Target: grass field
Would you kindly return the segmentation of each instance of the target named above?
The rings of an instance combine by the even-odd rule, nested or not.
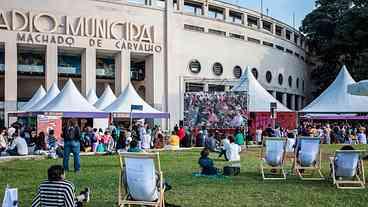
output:
[[[286,181],[263,181],[258,170],[259,162],[258,157],[259,149],[252,149],[242,154],[242,162],[241,175],[237,177],[228,177],[220,179],[197,177],[192,177],[192,172],[198,171],[197,160],[199,156],[199,151],[165,152],[161,153],[161,165],[163,169],[165,179],[169,181],[174,188],[166,193],[167,203],[183,206],[295,206],[311,206],[315,207],[322,206],[368,206],[368,190],[337,190],[332,184],[330,179],[323,181],[301,181],[297,177],[289,175]],[[82,169],[81,174],[67,173],[67,178],[76,184],[77,192],[86,186],[92,187],[93,192],[91,201],[88,206],[102,207],[109,206],[116,206],[119,168],[118,156],[82,157]],[[62,159],[56,160],[30,160],[0,163],[0,194],[1,202],[6,184],[19,188],[20,206],[29,206],[40,181],[46,178],[46,170],[51,164],[61,163]],[[329,170],[329,166],[327,161],[328,155],[341,146],[323,146],[323,172],[327,177]],[[212,153],[216,166],[221,168],[226,163],[221,159],[217,159],[216,155]],[[368,149],[367,147],[359,146],[358,149]]]

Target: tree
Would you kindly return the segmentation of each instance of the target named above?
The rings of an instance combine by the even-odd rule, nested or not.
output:
[[[333,81],[342,65],[346,64],[355,80],[368,79],[368,0],[317,0],[315,9],[304,18],[300,29],[306,36],[311,53],[317,64],[312,69],[311,77],[318,87],[317,95],[321,92]]]

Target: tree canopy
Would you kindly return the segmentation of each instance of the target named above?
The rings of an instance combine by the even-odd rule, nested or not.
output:
[[[355,80],[368,79],[368,0],[316,0],[316,8],[303,19],[300,31],[304,33],[307,39],[312,61],[317,64],[312,68],[311,78],[316,84],[318,88],[317,95],[321,92],[333,81],[342,65],[346,64],[350,72]]]

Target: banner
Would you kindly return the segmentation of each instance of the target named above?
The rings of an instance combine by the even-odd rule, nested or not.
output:
[[[233,128],[243,126],[247,124],[247,116],[248,100],[246,92],[188,92],[184,94],[184,126],[195,127],[207,126],[207,128]]]
[[[48,133],[50,129],[53,129],[55,134],[55,136],[58,140],[61,139],[62,127],[62,118],[59,116],[52,116],[38,115],[37,118],[37,134],[41,133],[39,132],[43,132],[46,134]]]

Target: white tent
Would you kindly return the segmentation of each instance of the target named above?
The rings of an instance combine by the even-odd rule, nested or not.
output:
[[[130,82],[129,84],[116,100],[114,102],[104,109],[105,112],[108,112],[121,115],[119,116],[122,117],[128,117],[130,116],[131,108],[132,105],[141,105],[143,109],[140,111],[133,111],[132,116],[134,118],[169,118],[169,113],[163,112],[161,112],[152,107],[148,104],[138,95],[133,86]]]
[[[275,102],[277,103],[277,107],[276,111],[281,112],[291,112],[291,111],[276,99],[267,91],[266,91],[256,79],[248,68],[246,68],[240,79],[240,80],[239,84],[234,86],[231,91],[247,91],[248,93],[249,101],[248,110],[251,112],[269,112],[270,110],[270,103]]]
[[[60,93],[50,102],[44,107],[40,110],[46,112],[101,112],[101,111],[97,109],[84,98],[80,93],[76,87],[71,79],[69,79]]]
[[[94,106],[98,109],[102,110],[108,106],[113,102],[115,101],[116,97],[111,89],[109,85],[107,85],[103,93],[100,98],[99,98],[97,102],[95,102]]]
[[[45,96],[39,101],[32,106],[34,107],[29,108],[28,111],[32,111],[35,112],[39,111],[44,107],[51,101],[59,94],[60,90],[58,89],[57,82],[55,81],[47,92]]]
[[[343,66],[338,75],[332,84],[318,97],[312,102],[304,108],[301,112],[310,113],[347,113],[368,112],[368,97],[360,96],[349,94],[347,89],[349,84],[354,84],[355,82],[349,73],[345,66]]]
[[[38,89],[34,94],[30,100],[19,110],[22,111],[26,111],[30,109],[31,108],[46,95],[46,92],[42,85],[38,88]]]
[[[88,93],[86,98],[89,103],[94,104],[95,104],[98,99],[98,98],[94,89],[90,89]]]

